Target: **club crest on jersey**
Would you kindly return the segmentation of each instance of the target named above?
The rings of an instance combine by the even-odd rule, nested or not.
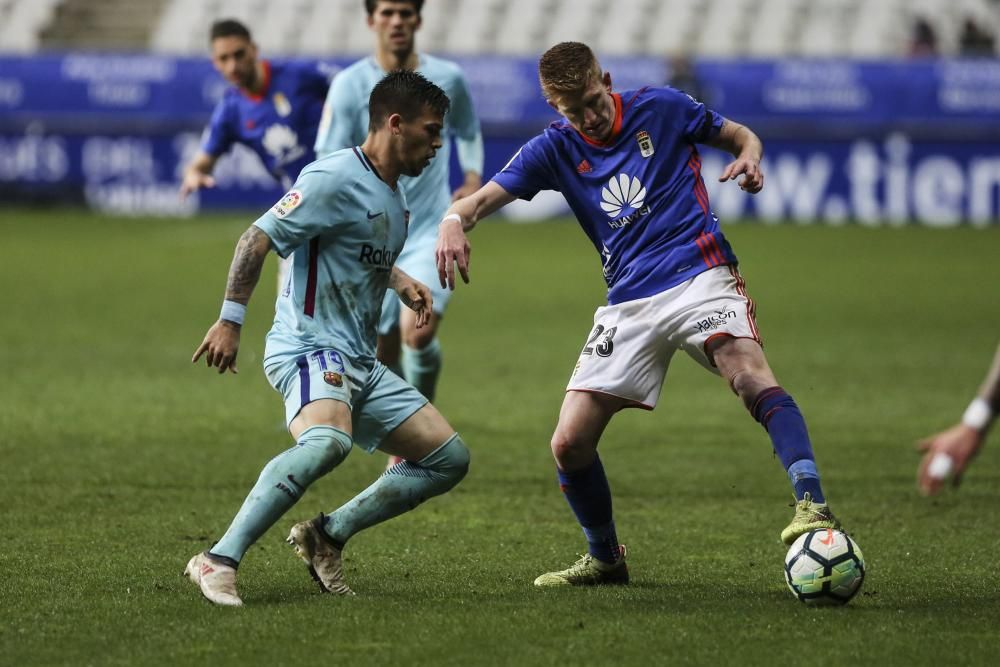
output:
[[[327,371],[323,373],[323,378],[326,383],[334,387],[338,387],[338,388],[343,386],[343,379],[341,374],[333,371]]]
[[[302,200],[302,193],[298,190],[291,190],[284,195],[281,200],[272,207],[272,210],[278,218],[284,218],[292,211],[299,206]]]
[[[648,132],[643,129],[636,134],[636,140],[640,149],[640,153],[642,157],[647,158],[654,154],[654,149],[652,140]]]
[[[290,114],[292,110],[290,102],[284,94],[280,92],[276,92],[272,97],[272,101],[274,105],[275,109],[279,116],[286,117]]]

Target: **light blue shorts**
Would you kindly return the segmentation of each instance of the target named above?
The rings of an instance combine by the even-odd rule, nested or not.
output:
[[[433,234],[425,234],[420,237],[408,238],[395,264],[401,270],[430,288],[433,298],[433,312],[440,317],[443,315],[452,296],[452,290],[440,286],[435,257],[437,237],[435,229]],[[404,308],[395,291],[390,289],[386,293],[383,303],[381,317],[378,327],[378,333],[383,336],[398,326],[401,308]]]
[[[376,450],[391,432],[429,402],[418,391],[377,361],[370,371],[352,362],[348,357],[333,349],[320,349],[305,354],[276,356],[265,359],[265,372],[270,383],[285,399],[286,425],[291,423],[305,405],[318,399],[335,399],[347,404],[352,412],[353,439],[355,444],[369,452]]]

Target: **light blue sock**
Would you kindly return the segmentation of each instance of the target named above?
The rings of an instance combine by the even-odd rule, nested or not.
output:
[[[373,484],[328,516],[325,530],[335,544],[341,548],[351,536],[369,527],[413,509],[427,499],[445,493],[456,485],[467,474],[470,458],[469,450],[456,433],[442,445],[416,463],[404,461],[386,470]]]
[[[336,467],[350,452],[353,440],[347,433],[330,426],[320,425],[311,427],[302,432],[295,446],[278,455],[267,464],[224,535],[209,553],[239,562],[248,548],[268,530],[301,496],[309,485]]]
[[[405,380],[417,389],[424,397],[433,402],[435,395],[436,387],[442,364],[442,354],[439,340],[435,337],[425,348],[413,348],[407,345],[402,344],[402,366]]]

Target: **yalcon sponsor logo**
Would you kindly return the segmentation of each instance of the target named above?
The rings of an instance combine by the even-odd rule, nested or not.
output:
[[[386,247],[376,248],[368,244],[363,244],[359,258],[359,261],[382,268],[391,269],[395,259],[395,253]]]
[[[701,320],[694,325],[699,333],[715,330],[727,324],[727,320],[736,318],[736,311],[727,310],[723,309],[715,312],[716,314]]]

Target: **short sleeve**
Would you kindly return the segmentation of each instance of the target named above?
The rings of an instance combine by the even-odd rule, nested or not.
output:
[[[334,79],[328,90],[314,147],[317,157],[322,157],[341,149],[356,145],[354,133],[355,114],[352,107],[353,101],[359,97],[353,89],[351,80],[346,72],[341,72]],[[365,96],[365,102],[369,99]]]
[[[286,194],[253,224],[269,236],[277,253],[282,257],[288,257],[298,246],[322,233],[329,233],[331,229],[345,221],[343,199],[341,194],[344,190],[343,185],[327,173],[319,170],[304,171]]]
[[[456,83],[451,102],[451,108],[449,114],[449,121],[456,139],[459,163],[464,172],[472,171],[481,174],[483,169],[484,155],[483,142],[479,120],[476,114],[469,90],[464,76],[459,72],[456,78]]]
[[[532,199],[540,190],[559,190],[547,158],[548,138],[543,134],[532,139],[519,150],[501,171],[491,179],[513,196],[527,200]]]
[[[724,118],[701,102],[681,91],[669,87],[662,89],[663,100],[671,107],[672,116],[679,118],[683,136],[692,143],[705,143],[715,138],[719,133],[724,122]]]

